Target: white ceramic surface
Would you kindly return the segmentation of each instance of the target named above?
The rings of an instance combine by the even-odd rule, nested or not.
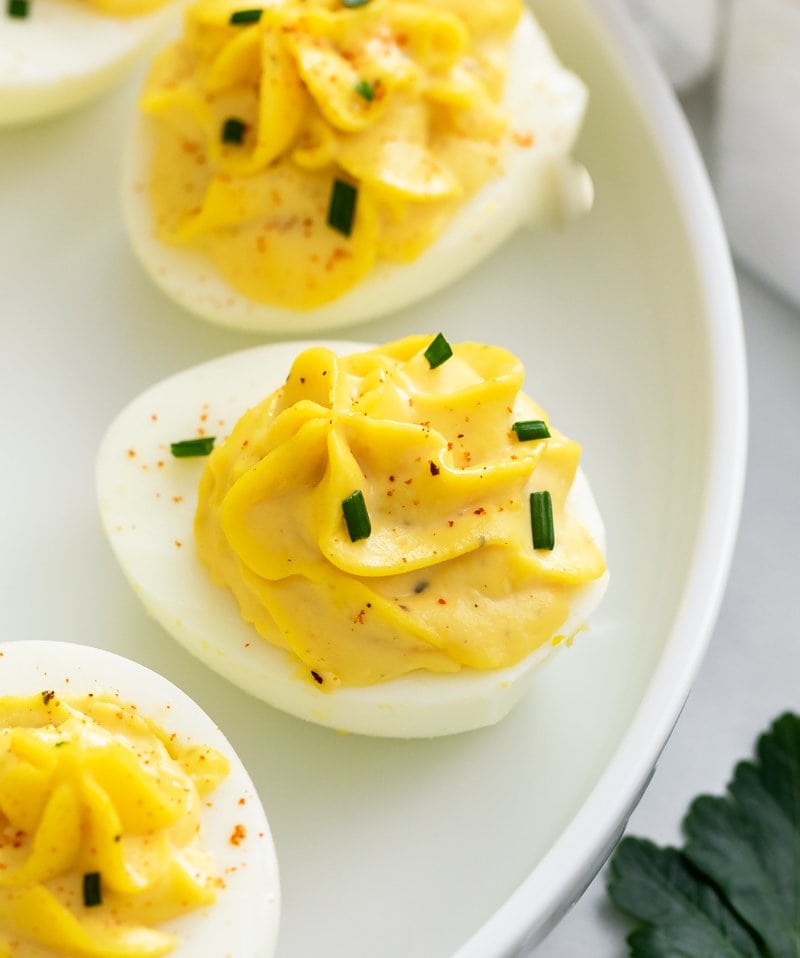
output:
[[[536,940],[591,876],[644,783],[676,718],[703,654],[727,572],[741,496],[745,442],[745,375],[738,305],[722,232],[694,147],[666,88],[608,0],[537,0],[535,5],[562,58],[588,81],[592,92],[587,125],[577,153],[595,177],[596,205],[592,214],[563,233],[519,236],[465,280],[414,309],[361,327],[360,338],[377,341],[421,330],[442,330],[451,338],[486,338],[517,351],[529,369],[526,387],[584,447],[584,461],[607,525],[612,582],[590,633],[544,665],[527,700],[494,728],[431,742],[393,742],[337,735],[275,712],[238,692],[187,655],[145,614],[124,580],[100,531],[93,486],[95,448],[116,411],[147,385],[186,366],[259,341],[195,321],[163,298],[139,269],[126,245],[118,203],[119,148],[136,90],[135,81],[81,112],[43,126],[0,134],[0,270],[4,294],[0,335],[0,420],[7,460],[0,474],[2,618],[5,638],[57,638],[107,647],[154,667],[188,692],[219,724],[248,767],[270,817],[281,866],[284,900],[278,958],[505,956]]]
[[[747,351],[750,423],[747,475],[740,526],[731,571],[709,648],[675,730],[661,755],[653,779],[629,821],[627,832],[665,844],[682,844],[681,821],[692,799],[702,793],[721,794],[736,763],[753,752],[757,735],[788,708],[800,713],[800,644],[797,640],[797,584],[800,579],[800,556],[796,547],[800,531],[800,505],[796,485],[787,479],[800,473],[800,434],[795,419],[800,400],[800,308],[789,303],[742,267],[737,270]],[[534,952],[537,958],[568,958],[589,955],[593,958],[620,958],[631,925],[609,905],[606,870],[602,871],[569,914]],[[706,157],[713,157],[716,89],[711,82],[682,101]],[[786,230],[785,242],[791,244],[791,232]]]

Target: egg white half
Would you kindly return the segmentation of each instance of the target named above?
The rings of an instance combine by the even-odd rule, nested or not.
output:
[[[104,692],[119,696],[120,701],[134,703],[140,713],[185,743],[208,745],[228,757],[231,774],[205,798],[201,816],[205,847],[213,856],[216,872],[224,878],[224,887],[219,889],[215,903],[159,925],[159,929],[172,933],[181,941],[169,958],[269,958],[274,954],[278,931],[280,904],[278,863],[267,819],[253,783],[234,750],[217,726],[193,700],[162,676],[126,658],[92,647],[52,641],[19,641],[0,643],[0,695],[28,695],[51,689],[65,699]],[[237,824],[243,826],[245,838],[237,846],[229,840]]]
[[[180,3],[173,2],[162,8],[142,16],[126,18],[104,15],[80,0],[30,0],[30,14],[24,19],[11,18],[0,9],[0,126],[22,123],[42,119],[70,109],[104,90],[124,74],[138,57],[179,19]]]
[[[133,249],[150,275],[165,293],[191,312],[213,322],[252,331],[301,333],[355,324],[410,305],[457,279],[489,254],[524,224],[558,224],[590,208],[593,200],[592,181],[584,168],[569,158],[585,112],[587,93],[583,83],[559,63],[547,38],[530,13],[526,10],[512,38],[505,100],[513,130],[535,132],[534,147],[511,146],[505,159],[503,175],[487,184],[460,209],[437,240],[415,260],[404,265],[382,261],[357,285],[333,302],[308,310],[296,310],[257,303],[239,294],[221,277],[204,253],[162,243],[157,239],[146,187],[152,147],[152,117],[138,116],[125,155],[123,177],[123,211]]]
[[[254,696],[300,718],[339,730],[377,736],[428,737],[449,734],[493,724],[508,712],[528,688],[536,666],[553,648],[544,646],[513,667],[492,671],[465,670],[445,675],[417,672],[369,687],[340,687],[329,693],[317,689],[293,655],[266,642],[241,617],[231,593],[213,583],[197,558],[192,529],[204,459],[173,459],[169,443],[194,436],[199,426],[221,440],[245,411],[282,384],[295,356],[311,342],[268,345],[224,356],[171,377],[146,390],[120,413],[102,441],[97,460],[97,486],[102,524],[124,572],[147,609],[176,640],[215,671]],[[580,471],[568,501],[568,509],[583,522],[600,546],[604,545],[604,527],[587,481]],[[585,623],[605,591],[606,576],[582,589],[561,632],[569,638]],[[321,343],[342,354],[371,347],[367,343]]]

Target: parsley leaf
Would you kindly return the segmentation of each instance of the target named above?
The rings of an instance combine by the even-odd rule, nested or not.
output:
[[[679,958],[698,958],[703,955],[719,958],[760,958],[761,954],[752,938],[718,894],[695,870],[685,856],[675,848],[661,848],[643,839],[625,838],[612,859],[612,881],[608,890],[616,906],[646,925],[628,937],[632,955],[638,958]]]
[[[701,796],[693,801],[683,824],[687,840],[683,849],[661,848],[641,838],[624,838],[612,858],[609,894],[616,906],[640,923],[628,938],[632,958],[800,958],[800,716],[788,713],[780,717],[759,740],[755,759],[738,764],[725,797]]]

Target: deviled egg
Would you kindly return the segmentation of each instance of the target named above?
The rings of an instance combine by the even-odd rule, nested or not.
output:
[[[22,123],[45,118],[67,110],[98,94],[122,76],[179,18],[180,3],[170,0],[4,0],[0,14],[0,126]]]
[[[491,4],[412,0],[289,0],[251,5],[238,0],[200,0],[188,10],[182,37],[156,57],[141,97],[141,110],[125,155],[124,208],[133,248],[158,285],[188,310],[215,322],[258,331],[300,331],[348,325],[406,306],[460,277],[524,224],[559,223],[591,207],[592,187],[587,171],[570,157],[588,99],[584,84],[559,62],[542,30],[520,0],[496,0]]]
[[[507,350],[471,343],[450,346],[441,336],[414,336],[373,349],[360,344],[279,344],[231,354],[176,375],[145,391],[118,416],[103,440],[96,465],[99,505],[104,528],[124,571],[148,610],[187,649],[241,688],[291,714],[341,730],[384,736],[423,737],[453,733],[493,723],[506,714],[527,688],[537,663],[581,630],[607,586],[603,524],[579,462],[580,448],[553,428],[546,414],[522,392],[523,366]]]
[[[134,662],[100,649],[60,642],[20,641],[0,644],[0,950],[3,954],[52,958],[64,955],[104,958],[221,958],[269,958],[275,951],[280,903],[277,859],[264,811],[248,774],[222,733],[194,702],[164,678]]]

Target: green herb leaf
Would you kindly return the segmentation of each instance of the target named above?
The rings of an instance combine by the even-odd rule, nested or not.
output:
[[[555,534],[551,494],[546,490],[531,493],[529,498],[530,502],[530,513],[532,538],[534,549],[541,550],[553,550],[555,545]]]
[[[208,437],[200,437],[174,442],[170,444],[171,454],[176,458],[185,458],[205,456],[210,454],[214,445],[215,437],[210,436]]]
[[[341,0],[343,6],[353,9],[361,7],[366,5],[371,0]]]
[[[259,22],[263,13],[263,8],[249,8],[235,11],[230,15],[229,22],[232,25],[250,24]]]
[[[229,117],[224,121],[221,132],[221,138],[224,143],[234,145],[239,145],[243,142],[247,127],[245,122],[235,117]]]
[[[777,720],[770,731],[759,739],[756,762],[742,762],[737,766],[726,798],[703,796],[694,801],[683,825],[688,839],[685,850],[687,857],[717,885],[735,910],[761,937],[771,958],[798,958],[800,954],[800,717],[787,714]]]
[[[550,433],[546,423],[542,420],[526,420],[524,421],[518,421],[512,424],[512,429],[516,434],[518,440],[522,442],[527,441],[542,439],[550,437]]]
[[[452,348],[442,333],[440,332],[434,338],[426,349],[423,354],[428,362],[431,369],[435,368],[441,365],[453,355]]]
[[[374,85],[365,79],[360,79],[354,86],[354,91],[364,99],[370,102],[374,100],[375,94]]]
[[[356,187],[345,181],[336,178],[333,184],[330,197],[327,222],[330,227],[348,237],[351,235],[353,223],[355,216],[358,194]]]
[[[662,849],[642,839],[626,838],[612,858],[609,894],[618,907],[642,924],[628,938],[633,958],[798,958],[800,954],[800,716],[786,713],[759,740],[755,759],[738,764],[725,797],[701,796],[693,801],[683,824],[687,840],[683,850]]]
[[[98,906],[102,904],[102,899],[101,876],[99,872],[91,872],[83,875],[83,892],[84,906],[88,908]]]
[[[356,490],[342,501],[342,507],[344,518],[351,541],[355,541],[369,537],[371,533],[371,524],[363,494],[360,490]]]
[[[635,931],[628,939],[634,958],[668,958],[710,956],[717,958],[760,958],[760,954],[753,940],[718,894],[694,870],[686,858],[674,848],[661,848],[644,839],[626,838],[621,843],[612,860],[609,893],[617,907],[647,926]]]
[[[28,0],[7,0],[7,14],[10,18],[23,19],[27,18],[29,15],[29,4]]]

